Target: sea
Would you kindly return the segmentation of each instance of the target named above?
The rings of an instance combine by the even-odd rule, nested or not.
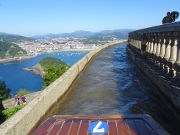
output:
[[[43,81],[41,76],[34,73],[30,71],[25,71],[24,68],[31,67],[35,65],[42,59],[46,57],[54,57],[59,59],[63,61],[69,65],[70,66],[71,66],[77,62],[84,56],[89,52],[87,51],[61,51],[63,52],[58,52],[46,53],[39,55],[38,56],[31,59],[26,60],[22,61],[16,61],[4,63],[0,63],[0,80],[5,82],[6,86],[6,87],[11,89],[11,94],[13,94],[13,95],[21,89],[26,89],[27,91],[34,92],[39,91],[41,90],[43,85]]]

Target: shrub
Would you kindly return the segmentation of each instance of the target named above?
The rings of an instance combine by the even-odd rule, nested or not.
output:
[[[22,108],[26,105],[20,105],[6,110],[3,110],[2,112],[3,116],[4,114],[5,120],[9,118]]]
[[[58,78],[65,72],[69,69],[69,66],[65,65],[60,65],[56,67],[52,66],[47,66],[44,71],[45,71],[46,74],[43,76],[43,82],[44,84],[43,89],[50,85],[50,84]]]

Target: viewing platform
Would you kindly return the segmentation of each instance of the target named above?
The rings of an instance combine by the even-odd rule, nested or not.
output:
[[[180,54],[179,47],[179,31],[173,31],[172,27],[178,28],[179,22],[173,24],[158,26],[136,31],[129,33],[128,45],[126,40],[118,41],[113,43],[109,43],[92,51],[85,56],[60,77],[45,89],[36,97],[23,108],[1,125],[0,134],[7,135],[39,134],[39,132],[44,132],[41,134],[49,134],[52,132],[73,132],[70,130],[79,130],[83,133],[88,134],[87,127],[95,120],[101,120],[106,122],[109,126],[109,130],[107,134],[112,134],[114,135],[123,132],[128,134],[137,135],[151,134],[164,135],[169,133],[176,134],[180,132],[179,127],[179,97],[180,93],[179,89],[178,64],[177,60]],[[122,125],[126,125],[121,129],[119,131],[119,124],[115,123],[120,121],[123,121]],[[113,134],[112,126],[116,125],[116,133]],[[146,116],[148,113],[153,119],[148,116],[148,118]],[[145,121],[151,119],[151,122]],[[81,122],[82,126],[77,124]],[[164,59],[168,56],[168,60]],[[77,123],[73,122],[77,119]],[[113,117],[115,115],[118,117]],[[74,126],[77,128],[72,128]]]

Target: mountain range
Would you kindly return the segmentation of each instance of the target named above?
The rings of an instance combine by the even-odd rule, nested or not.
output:
[[[115,30],[106,30],[98,32],[82,31],[77,31],[70,33],[53,34],[38,35],[30,37],[27,37],[19,35],[4,33],[0,33],[0,41],[13,42],[27,41],[31,41],[37,39],[44,39],[61,38],[67,38],[65,37],[70,38],[95,38],[97,37],[103,39],[103,37],[115,37],[119,39],[126,38],[128,37],[128,33],[134,30],[128,29],[117,29]]]
[[[128,29],[118,29],[116,30],[106,30],[98,32],[82,31],[77,31],[70,33],[53,34],[39,35],[33,36],[30,38],[41,39],[45,39],[60,38],[66,38],[64,37],[73,38],[87,38],[97,35],[102,34],[100,35],[105,35],[109,34],[116,33],[117,36],[118,33],[127,37],[128,33],[134,30]]]

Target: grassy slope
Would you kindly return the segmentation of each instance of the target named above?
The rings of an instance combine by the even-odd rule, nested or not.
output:
[[[44,68],[48,66],[55,66],[56,67],[60,65],[68,65],[66,63],[56,58],[50,57],[45,57],[47,58],[43,58],[43,59],[39,61],[39,64]]]

